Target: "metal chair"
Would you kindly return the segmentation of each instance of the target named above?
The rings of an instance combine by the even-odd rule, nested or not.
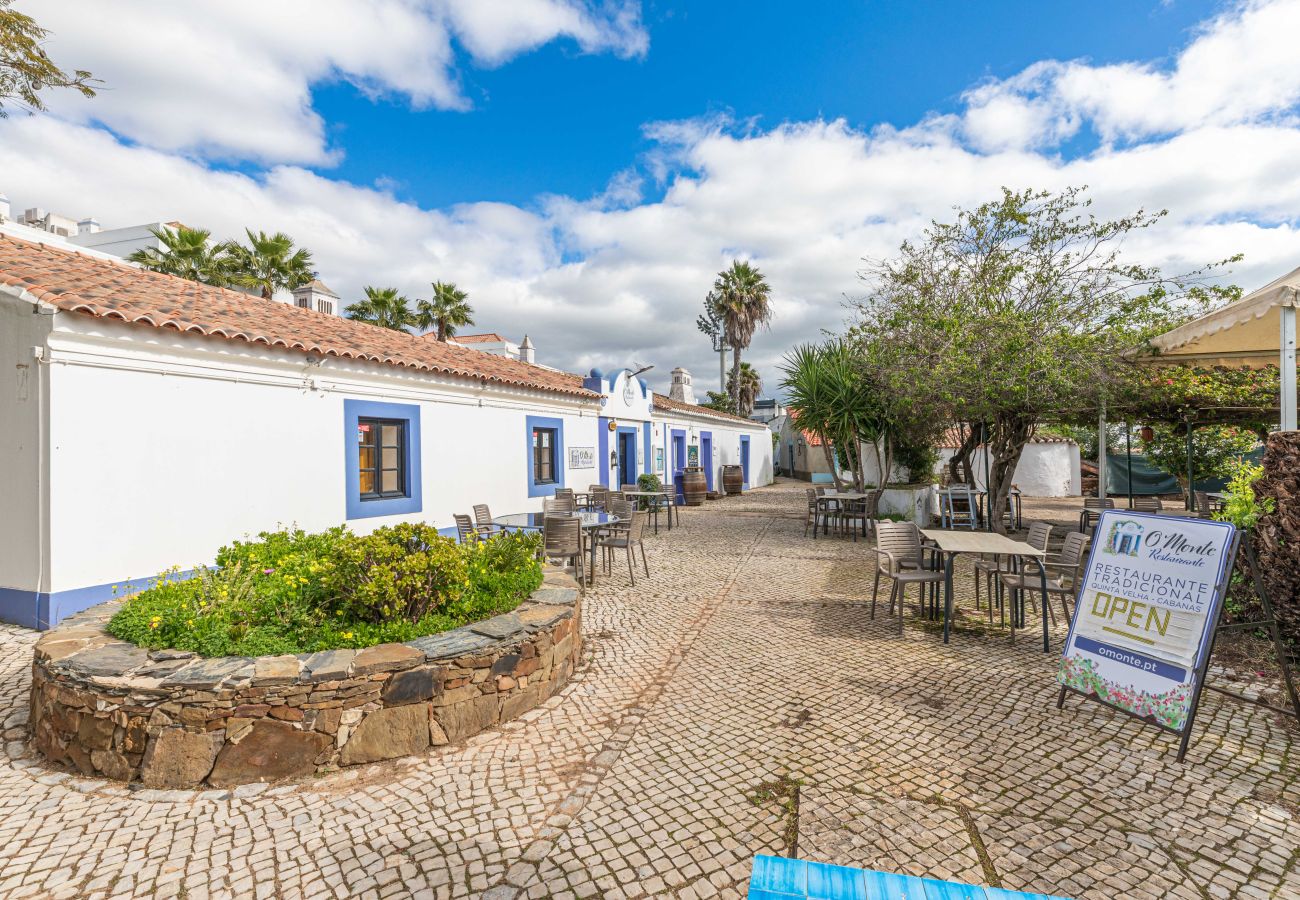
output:
[[[493,518],[490,512],[489,507],[485,504],[478,504],[473,506],[473,512],[475,524],[482,532],[491,533],[501,529],[493,523]]]
[[[573,565],[580,584],[586,583],[588,574],[595,574],[585,572],[586,553],[583,544],[581,521],[576,517],[568,515],[543,516],[544,555],[547,559],[568,561]]]
[[[923,609],[925,602],[926,585],[930,585],[931,603],[936,602],[938,585],[944,581],[944,574],[938,568],[927,568],[919,531],[913,523],[899,523],[881,521],[876,523],[876,546],[877,562],[870,616],[874,619],[880,579],[883,573],[892,580],[889,613],[893,614],[895,601],[898,605],[898,628],[900,635],[903,630],[903,604],[906,585],[918,584],[918,599]]]
[[[989,599],[989,620],[992,621],[994,596],[994,580],[1000,575],[1013,570],[1004,567],[1002,557],[985,558],[981,557],[974,561],[974,572],[976,608],[980,608],[981,597],[980,592],[980,581],[984,580]],[[1030,523],[1025,542],[1039,550],[1047,550],[1053,526],[1048,522],[1039,521]]]
[[[940,504],[941,528],[953,528],[960,524],[967,525],[972,531],[979,527],[978,503],[975,491],[967,484],[951,486],[941,491],[939,496]]]
[[[645,512],[632,509],[626,525],[622,522],[600,533],[597,538],[597,548],[603,550],[605,571],[609,572],[614,550],[622,549],[626,551],[631,585],[635,585],[634,565],[636,548],[640,549],[641,557],[646,577],[649,577],[648,563],[645,552],[643,542],[645,523]]]
[[[1091,538],[1076,531],[1066,535],[1059,554],[1045,558],[1044,565],[1049,572],[1057,572],[1055,576],[1049,575],[1047,582],[1047,595],[1059,597],[1067,625],[1073,619],[1073,611],[1067,605],[1067,600],[1074,601]],[[1005,573],[1000,576],[1001,584],[1012,593],[1014,602],[1025,592],[1042,592],[1042,580],[1035,567],[1032,572],[1027,568],[1017,573]],[[1044,596],[1043,600],[1054,622],[1054,614],[1051,610],[1049,596]]]
[[[1116,508],[1113,498],[1084,497],[1084,506],[1080,513],[1078,532],[1086,534],[1093,525],[1094,520],[1098,519],[1102,510]]]

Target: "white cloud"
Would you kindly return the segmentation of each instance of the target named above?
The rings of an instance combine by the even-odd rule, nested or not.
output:
[[[1300,258],[1300,179],[1295,176],[1300,150],[1294,95],[1263,85],[1250,113],[1190,118],[1175,126],[1146,127],[1144,140],[1111,143],[1078,158],[1063,158],[1051,148],[1104,105],[1067,102],[1057,86],[1088,67],[1047,61],[1000,85],[973,88],[962,110],[902,128],[855,129],[840,120],[791,123],[765,131],[712,118],[647,126],[660,147],[593,198],[543,196],[531,207],[479,202],[438,210],[421,209],[382,190],[332,180],[294,165],[278,165],[257,176],[215,171],[184,155],[122,143],[102,130],[49,117],[13,118],[0,125],[0,184],[18,207],[37,204],[77,216],[96,214],[106,226],[175,218],[233,236],[245,226],[285,230],[314,251],[324,280],[349,299],[368,284],[397,285],[413,296],[427,295],[430,280],[454,280],[470,292],[481,328],[534,337],[541,361],[574,369],[653,361],[661,384],[675,364],[693,369],[701,386],[711,388],[718,361],[693,323],[715,273],[735,256],[756,260],[775,288],[777,316],[771,331],[758,334],[750,356],[773,385],[783,351],[843,322],[842,299],[860,293],[861,258],[888,255],[933,219],[997,195],[1001,186],[1054,188],[1088,184],[1100,215],[1126,214],[1141,206],[1172,211],[1166,221],[1128,242],[1131,253],[1147,262],[1182,271],[1244,251],[1232,279],[1250,289],[1295,266]],[[1204,29],[1162,76],[1143,64],[1130,69],[1174,81],[1191,55],[1248,31],[1246,18],[1273,15],[1270,7],[1254,4]],[[643,182],[654,179],[664,188],[659,199],[643,199]],[[1047,92],[1059,106],[1048,116],[1036,105]],[[1128,67],[1094,69],[1098,83]],[[1289,44],[1289,33],[1271,33],[1272,44]],[[491,42],[472,52],[492,58]],[[1275,57],[1272,45],[1256,51]]]
[[[210,158],[321,165],[334,161],[326,126],[311,105],[311,87],[334,80],[347,81],[371,96],[400,95],[417,108],[467,109],[470,104],[460,89],[453,38],[463,43],[480,63],[497,65],[555,39],[573,39],[584,52],[644,53],[647,43],[635,6],[590,7],[581,0],[208,0],[202,2],[64,0],[40,8],[40,24],[54,33],[47,49],[61,65],[91,70],[105,85],[91,101],[66,93],[49,98],[54,111],[76,122],[102,122],[134,143]]]

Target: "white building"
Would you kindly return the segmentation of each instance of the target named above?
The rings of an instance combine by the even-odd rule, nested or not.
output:
[[[772,478],[771,441],[761,425],[656,394],[626,369],[583,377],[138,269],[93,253],[69,251],[63,241],[27,242],[0,229],[0,498],[0,619],[41,629],[113,595],[114,585],[138,584],[172,565],[185,569],[211,562],[217,549],[235,539],[286,524],[316,530],[343,523],[358,531],[401,521],[426,521],[450,529],[453,515],[485,502],[498,514],[535,510],[557,487],[620,483],[653,470],[671,479],[684,462],[699,459],[715,487],[724,463],[747,465],[747,482],[766,485]]]
[[[1024,448],[1011,481],[1027,496],[1058,497],[1081,495],[1081,470],[1079,445],[1072,440],[1044,433],[1038,431]],[[940,459],[938,471],[943,471],[960,446],[959,436],[954,429],[946,433],[939,445]],[[985,487],[985,451],[981,444],[970,456],[971,471],[979,490]]]

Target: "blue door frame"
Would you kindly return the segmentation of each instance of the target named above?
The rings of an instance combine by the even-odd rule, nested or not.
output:
[[[714,481],[712,445],[712,432],[700,431],[700,459],[706,475],[707,491],[714,491]]]
[[[686,431],[674,429],[671,433],[672,453],[669,462],[669,476],[673,481],[678,498],[684,502],[682,494],[682,479],[681,474],[686,462]]]
[[[619,461],[618,469],[620,485],[611,487],[621,487],[622,483],[636,484],[638,471],[637,462],[637,448],[638,434],[636,428],[620,426],[618,430],[617,446]]]
[[[747,490],[750,486],[750,438],[747,436],[740,436],[740,461],[742,469],[743,483],[743,488]]]

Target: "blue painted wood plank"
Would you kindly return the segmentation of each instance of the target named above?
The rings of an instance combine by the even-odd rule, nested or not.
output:
[[[854,868],[814,862],[807,863],[807,897],[811,900],[867,900],[866,888],[863,870]]]
[[[924,879],[925,900],[986,900],[986,894],[984,888],[977,886],[931,879]]]
[[[867,900],[926,900],[924,881],[913,876],[885,873],[867,870],[864,874]]]
[[[777,892],[751,887],[747,896],[749,900],[797,900],[804,900],[804,896]]]
[[[1000,888],[986,887],[984,891],[988,900],[1067,900],[1057,896],[1026,892],[1013,891]]]
[[[794,895],[801,898],[806,897],[807,884],[806,861],[765,855],[756,855],[751,874],[751,891],[755,888],[780,894]]]

